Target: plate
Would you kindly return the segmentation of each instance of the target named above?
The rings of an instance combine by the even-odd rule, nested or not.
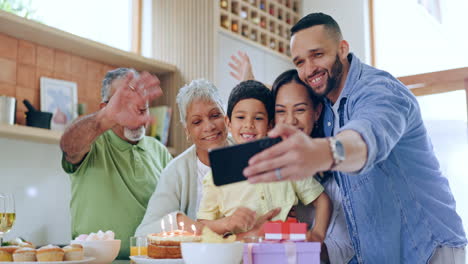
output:
[[[150,258],[147,256],[130,256],[130,258],[138,264],[183,264],[186,263],[182,260],[184,259],[154,259]]]
[[[83,257],[85,258],[81,260],[69,261],[63,261],[45,262],[36,262],[38,261],[32,262],[3,262],[1,263],[5,263],[24,264],[73,264],[86,263],[91,261],[95,259],[94,257]]]

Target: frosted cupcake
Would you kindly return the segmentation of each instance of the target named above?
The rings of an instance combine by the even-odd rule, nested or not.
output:
[[[37,260],[37,261],[42,262],[44,262],[63,261],[64,257],[64,250],[56,246],[50,245],[39,248],[36,252]]]
[[[81,260],[84,258],[82,245],[76,244],[72,244],[63,248],[64,253],[64,261],[68,261]]]
[[[29,247],[24,247],[16,250],[13,254],[13,261],[18,262],[26,262],[35,261],[37,260],[36,255],[36,249]]]

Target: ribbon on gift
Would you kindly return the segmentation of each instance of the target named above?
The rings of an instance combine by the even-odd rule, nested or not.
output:
[[[287,264],[297,264],[297,259],[296,244],[293,242],[285,242],[287,243],[283,243],[285,247],[285,251],[287,259]]]

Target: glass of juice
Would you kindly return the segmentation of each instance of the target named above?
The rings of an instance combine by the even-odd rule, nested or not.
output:
[[[146,256],[147,254],[147,240],[145,236],[133,236],[135,237],[130,237],[130,256]]]

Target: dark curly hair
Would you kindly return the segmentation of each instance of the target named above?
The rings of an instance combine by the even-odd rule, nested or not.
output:
[[[274,102],[271,91],[262,83],[257,81],[251,80],[247,80],[249,81],[244,81],[235,86],[231,92],[228,100],[227,113],[229,120],[231,120],[232,111],[237,103],[242,100],[247,99],[256,99],[263,103],[267,112],[268,116],[268,121],[271,122],[274,116]]]

